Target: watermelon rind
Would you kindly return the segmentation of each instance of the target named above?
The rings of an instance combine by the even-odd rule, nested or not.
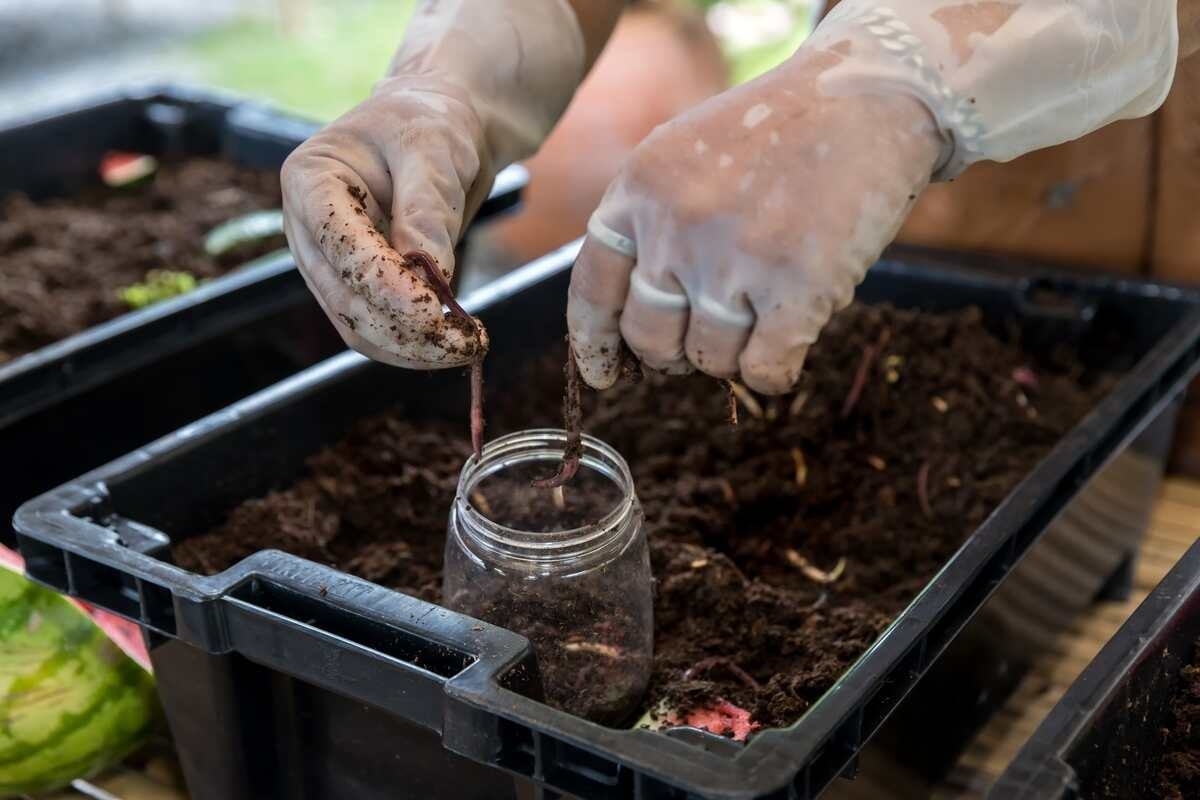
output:
[[[0,798],[52,791],[68,785],[73,779],[90,777],[121,759],[142,744],[158,723],[157,699],[152,676],[117,648],[83,611],[58,594],[5,569],[0,569]]]
[[[283,214],[282,210],[263,210],[249,213],[220,224],[209,233],[205,240],[205,249],[208,255],[218,257],[244,245],[255,243],[284,234]]]

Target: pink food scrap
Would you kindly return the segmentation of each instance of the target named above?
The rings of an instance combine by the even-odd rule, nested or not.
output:
[[[675,712],[667,721],[669,725],[686,725],[702,729],[721,736],[729,736],[737,741],[745,741],[750,733],[760,728],[760,724],[751,721],[749,712],[724,700],[719,700],[711,706],[692,710],[681,716]]]

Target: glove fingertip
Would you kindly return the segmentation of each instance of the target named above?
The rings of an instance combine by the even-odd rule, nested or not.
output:
[[[608,344],[582,344],[573,337],[571,343],[582,380],[590,387],[596,390],[604,390],[612,387],[619,376],[621,364],[619,342],[615,340]]]
[[[473,318],[465,319],[452,314],[444,316],[438,335],[430,338],[430,345],[441,349],[448,360],[456,360],[460,363],[468,363],[487,354],[489,338],[481,323]]]
[[[752,345],[743,352],[739,360],[740,373],[743,383],[749,388],[757,393],[769,396],[777,396],[793,392],[804,367],[808,351],[808,347],[799,347],[787,352],[769,351],[764,348],[763,343],[752,341]]]

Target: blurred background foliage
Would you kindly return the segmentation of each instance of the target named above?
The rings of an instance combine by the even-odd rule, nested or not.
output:
[[[195,62],[200,77],[208,82],[249,94],[270,98],[283,107],[320,119],[333,119],[362,99],[385,70],[416,0],[277,0],[269,13],[258,13],[232,19],[200,34],[185,44],[187,58]],[[814,0],[660,0],[694,7],[706,20],[720,42],[735,83],[751,79],[788,58],[809,32],[815,15]]]

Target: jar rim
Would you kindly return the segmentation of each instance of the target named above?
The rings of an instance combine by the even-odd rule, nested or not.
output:
[[[598,520],[576,527],[541,532],[522,530],[492,520],[475,507],[470,498],[473,491],[483,480],[508,468],[533,461],[545,461],[549,467],[557,464],[567,443],[567,432],[561,429],[541,428],[521,431],[500,437],[484,446],[481,458],[472,454],[461,470],[454,503],[454,512],[465,524],[460,526],[472,541],[494,554],[542,565],[551,565],[559,561],[574,562],[597,554],[621,538],[631,517],[639,507],[631,474],[627,464],[617,451],[601,440],[587,434],[582,435],[581,469],[586,468],[609,479],[621,493],[621,498]]]

